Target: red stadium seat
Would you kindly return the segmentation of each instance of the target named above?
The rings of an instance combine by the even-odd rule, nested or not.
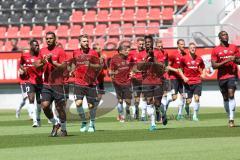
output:
[[[121,32],[123,35],[132,35],[133,33],[133,24],[131,23],[126,23],[122,25]]]
[[[122,19],[125,21],[133,21],[134,19],[134,15],[135,13],[133,9],[126,9],[125,12],[123,12],[122,16],[123,14]]]
[[[111,8],[110,5],[110,1],[108,0],[99,0],[97,8]]]
[[[112,0],[111,7],[114,8],[122,8],[123,5],[121,0]]]
[[[163,33],[163,37],[167,37],[162,39],[163,41],[164,48],[165,47],[172,47],[173,45],[173,39],[169,37],[173,37],[173,34],[171,33]]]
[[[147,17],[148,17],[147,13],[147,9],[138,9],[136,13],[136,20],[139,21],[146,21]]]
[[[124,7],[135,7],[136,5],[136,1],[134,0],[125,0],[124,3]]]
[[[76,23],[84,21],[83,20],[83,12],[81,11],[75,11],[74,13],[73,11],[71,18],[70,16],[70,21]]]
[[[175,0],[175,4],[178,6],[185,6],[183,5],[187,4],[187,0]]]
[[[107,25],[105,24],[99,24],[98,26],[97,24],[95,31],[95,35],[98,36],[106,35],[106,33]]]
[[[31,31],[31,27],[29,26],[24,26],[20,27],[19,37],[24,38],[29,38],[33,36],[30,35]]]
[[[146,33],[146,29],[147,31],[146,27],[146,23],[142,22],[143,23],[138,23],[135,25],[134,32],[136,35],[145,35]]]
[[[81,35],[81,26],[79,25],[75,25],[71,26],[69,35],[72,37],[77,37]]]
[[[120,25],[118,24],[111,24],[108,29],[108,35],[111,35],[109,36],[114,35],[119,35],[120,33]]]
[[[48,32],[49,31],[54,32],[54,34],[56,30],[56,26],[54,25],[48,25],[50,26],[45,26],[45,30],[44,28],[45,33],[44,34]]]
[[[124,6],[127,7],[135,7],[136,5],[136,4],[135,0],[125,0],[124,2]]]
[[[100,10],[98,13],[96,18],[98,18],[96,20],[100,22],[108,22],[109,20],[108,10]]]
[[[121,21],[121,10],[117,9],[113,10],[112,11],[110,14],[109,19],[111,21]]]
[[[147,30],[147,34],[158,34],[159,32],[159,23],[157,22],[151,22],[148,26]]]
[[[11,26],[13,27],[9,27],[7,33],[7,38],[17,38],[18,37],[18,33],[19,29],[17,26]]]
[[[43,26],[33,26],[32,31],[32,37],[37,38],[43,37],[42,36]]]
[[[5,38],[5,36],[7,29],[6,27],[0,27],[0,38]]]
[[[59,26],[58,26],[56,35],[58,36],[56,37],[68,37],[69,33],[68,35],[69,31],[69,27],[66,25],[61,25]]]
[[[4,47],[4,51],[8,51],[8,52],[12,50],[12,48],[11,41],[6,41]]]
[[[90,24],[87,24],[83,26],[82,30],[82,34],[89,34],[87,35],[92,36],[94,33],[93,34],[94,30],[94,26]]]
[[[64,49],[66,48],[67,40],[65,39],[59,39],[56,41],[62,45]]]
[[[148,0],[137,0],[136,2],[136,6],[141,7],[146,7],[150,4],[148,4]]]
[[[119,40],[118,38],[109,38],[107,42],[108,44],[108,42],[118,44]]]
[[[103,50],[104,46],[104,45],[106,41],[104,38],[100,38],[96,39],[93,43],[98,43],[101,47]],[[91,45],[91,47],[92,47],[92,46]]]
[[[72,50],[78,49],[79,47],[78,48],[79,44],[79,40],[77,39],[71,39],[68,41],[68,45],[67,49]]]
[[[148,14],[148,16],[149,20],[160,20],[161,18],[161,12],[159,8],[154,8],[150,9],[150,10]]]
[[[116,49],[114,48],[118,47],[119,39],[114,37],[115,38],[110,38],[105,42],[104,49],[107,49],[105,50],[110,49]]]
[[[174,0],[162,0],[162,5],[165,6],[174,6]]]
[[[29,41],[27,40],[22,40],[18,42],[18,46],[21,48],[29,48]]]
[[[161,6],[162,4],[161,0],[150,0],[149,3],[150,6]]]
[[[83,21],[86,22],[95,22],[96,18],[95,20],[96,15],[96,11],[94,10],[89,10],[89,12],[88,10],[84,16]]]
[[[162,19],[165,20],[173,20],[173,16],[174,12],[173,13],[173,8],[164,8],[162,12]]]

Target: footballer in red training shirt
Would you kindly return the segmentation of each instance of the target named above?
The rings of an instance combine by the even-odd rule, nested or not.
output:
[[[89,40],[88,35],[83,35],[79,37],[80,44],[80,48],[73,51],[73,58],[71,63],[73,63],[75,67],[73,68],[74,72],[74,79],[75,87],[74,91],[75,97],[75,102],[77,107],[77,111],[82,121],[82,126],[81,124],[80,132],[95,132],[95,120],[97,105],[99,101],[97,97],[97,92],[96,88],[97,82],[97,78],[99,74],[102,69],[103,65],[100,60],[99,56],[97,52],[89,48]],[[90,122],[88,128],[87,125],[87,121],[83,106],[82,107],[84,95],[85,96],[86,96],[87,101],[90,115]]]
[[[167,97],[167,93],[170,89],[170,84],[168,76],[168,72],[165,71],[162,78],[163,84],[162,83],[163,90],[163,94],[161,102],[161,106],[160,106],[157,104],[155,104],[156,110],[156,121],[158,122],[162,122],[162,118],[160,113],[162,112],[162,115],[166,114],[166,107]],[[154,53],[159,55],[163,61],[164,65],[167,66],[168,62],[168,55],[167,51],[163,48],[163,43],[161,39],[157,39],[155,42],[155,46]]]
[[[42,62],[37,65],[43,67],[43,79],[42,100],[41,105],[44,112],[47,118],[51,121],[53,125],[53,129],[51,133],[51,136],[57,136],[58,130],[61,126],[61,129],[60,136],[67,136],[66,125],[65,99],[64,94],[64,78],[65,80],[64,74],[63,74],[66,69],[66,56],[65,52],[61,47],[57,47],[56,44],[56,36],[54,32],[48,31],[50,32],[47,32],[45,37],[47,42],[47,47],[40,49],[39,57],[41,61]],[[60,122],[61,124],[60,125],[57,121],[53,116],[53,113],[51,107],[51,105],[54,100],[55,102],[56,109],[59,115]]]
[[[156,105],[160,106],[161,100],[163,94],[162,85],[162,78],[164,71],[164,56],[153,50],[153,47],[154,41],[152,36],[149,35],[144,37],[146,50],[146,56],[138,66],[138,69],[142,71],[143,74],[142,87],[143,96],[147,102],[147,112],[150,117],[151,121],[150,131],[152,131],[156,129],[155,119],[154,108]]]
[[[31,109],[27,106],[28,105],[28,101],[26,105],[26,100],[28,99],[28,97],[26,87],[26,82],[29,78],[29,77],[24,70],[21,69],[20,64],[21,59],[20,58],[18,62],[18,66],[19,82],[20,86],[22,95],[22,101],[18,107],[17,105],[16,112],[16,118],[19,118],[20,116],[21,110],[25,104],[26,106],[28,111],[29,117],[31,120],[32,118],[32,113]]]
[[[31,108],[33,121],[33,127],[39,127],[40,125],[40,119],[41,105],[40,107],[41,101],[40,96],[42,89],[42,82],[43,84],[42,78],[42,74],[43,72],[42,67],[36,67],[35,64],[38,60],[39,50],[39,44],[37,40],[34,39],[30,41],[30,52],[22,54],[21,57],[20,63],[20,67],[28,77],[28,78],[26,81],[26,89],[29,101],[29,107]],[[36,96],[37,104],[38,104],[36,107],[34,103],[35,99],[35,94]]]
[[[111,59],[110,65],[110,69],[109,73],[112,79],[113,86],[114,86],[118,101],[118,107],[117,105],[118,111],[119,121],[124,123],[124,119],[126,120],[130,120],[131,118],[130,113],[130,109],[132,94],[130,80],[131,80],[130,76],[131,66],[128,60],[128,56],[130,49],[130,47],[123,44],[121,44],[118,48],[118,54],[114,55]],[[125,111],[126,109],[125,117],[124,117],[123,102],[124,101],[126,102],[126,106]]]
[[[198,121],[198,113],[200,105],[199,100],[201,95],[202,87],[202,78],[205,78],[206,73],[205,72],[205,66],[203,61],[201,57],[196,54],[196,46],[194,43],[190,43],[189,46],[189,52],[186,56],[185,55],[181,61],[181,65],[183,70],[184,75],[187,79],[184,86],[185,86],[186,98],[186,104],[185,108],[187,112],[188,117],[189,115],[189,106],[192,101],[192,97],[194,96],[194,105],[193,103],[194,113],[192,118],[194,121]]]
[[[137,41],[137,49],[133,50],[130,51],[128,57],[129,62],[133,64],[134,64],[133,68],[131,72],[131,82],[133,91],[134,99],[134,103],[135,109],[134,118],[138,120],[139,118],[139,109],[140,97],[142,93],[142,72],[138,70],[137,69],[136,67],[139,62],[143,60],[146,55],[144,43],[144,39],[142,38],[138,38]],[[143,101],[142,106],[142,114],[141,119],[144,120],[146,119],[146,103],[147,102]]]
[[[183,95],[184,89],[184,81],[187,80],[182,78],[184,78],[182,72],[180,63],[182,58],[186,55],[185,48],[185,42],[183,39],[179,39],[177,42],[178,49],[177,50],[174,54],[169,55],[168,58],[168,64],[167,68],[171,85],[171,88],[172,96],[168,99],[167,106],[171,101],[175,101],[177,98],[179,92],[180,94],[180,98],[178,106],[179,107],[178,110],[177,118],[175,119],[179,120],[183,118],[182,114],[182,110],[184,105],[184,93]]]
[[[234,114],[236,106],[236,104],[234,96],[236,88],[236,86],[238,78],[238,67],[235,61],[239,61],[239,57],[238,59],[235,58],[239,56],[239,51],[236,45],[232,44],[229,44],[229,40],[228,33],[225,31],[221,31],[218,35],[220,41],[220,45],[216,46],[213,50],[211,56],[212,67],[219,70],[218,71],[217,77],[221,93],[222,93],[224,103],[224,107],[229,117],[229,127],[233,127],[235,126],[234,121]]]
[[[98,57],[99,57],[103,64],[103,66],[97,78],[97,92],[99,101],[101,100],[102,96],[103,95],[105,94],[104,79],[106,75],[105,72],[106,68],[107,70],[107,65],[106,58],[107,56],[103,54],[102,49],[99,43],[95,43],[92,48],[98,53]]]

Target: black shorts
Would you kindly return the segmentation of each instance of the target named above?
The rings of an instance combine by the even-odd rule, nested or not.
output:
[[[192,95],[196,95],[201,96],[202,86],[202,85],[200,82],[199,84],[195,84],[191,85],[185,84],[185,90],[187,100],[188,99],[190,99],[194,96]]]
[[[105,91],[104,82],[100,82],[102,83],[98,83],[97,88],[97,93],[100,94],[105,94]]]
[[[178,79],[172,79],[171,81],[170,79],[171,87],[172,94],[178,94],[178,91],[181,95],[184,91],[184,82],[182,80]]]
[[[75,84],[74,89],[75,100],[83,100],[84,96],[86,96],[87,102],[91,104],[94,104],[97,100],[97,92],[96,87],[95,85],[89,86],[83,86]]]
[[[41,97],[41,101],[43,102],[45,101],[49,101],[51,104],[54,100],[57,101],[63,101],[65,100],[64,93],[64,86],[62,85],[43,85]]]
[[[133,79],[132,80],[132,88],[134,97],[140,97],[140,96],[142,92],[142,81],[141,80]]]
[[[69,99],[69,84],[64,84],[64,95],[65,99]]]
[[[36,95],[37,104],[38,103],[42,102],[41,101],[41,96],[43,85],[41,84],[36,84],[26,83],[26,89],[28,94],[31,93],[35,93]]]
[[[119,85],[114,83],[114,85],[113,83],[115,89],[116,95],[118,99],[131,99],[132,97],[132,93],[130,85],[122,86],[124,85]]]
[[[157,99],[160,98],[161,100],[163,93],[163,86],[159,84],[160,85],[143,85],[142,88],[142,92],[145,98],[155,97],[153,98]]]
[[[171,83],[169,79],[163,79],[163,91],[170,91],[171,89]]]
[[[22,83],[24,84],[20,84],[21,91],[23,99],[24,98],[26,98],[28,96],[27,93],[26,83]]]
[[[228,91],[228,89],[236,89],[238,79],[236,78],[230,78],[226,79],[217,81],[219,82],[219,85],[221,93],[227,93]]]

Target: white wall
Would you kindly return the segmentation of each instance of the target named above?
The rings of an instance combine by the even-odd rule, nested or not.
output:
[[[178,26],[180,26],[175,29],[174,30],[174,35],[178,37],[186,37],[190,35],[191,37],[191,33],[196,32],[201,32],[208,36],[209,35],[214,36],[215,34],[215,30],[214,26],[210,26],[213,25],[218,24],[218,15],[220,11],[224,8],[225,4],[225,0],[211,0],[211,3],[209,3],[209,0],[202,0],[192,9],[178,24]],[[200,26],[196,27],[192,27],[189,29],[188,29],[185,27],[181,27],[181,26],[185,26],[188,25],[211,25],[208,27],[204,27]],[[192,39],[186,39],[186,42],[192,41]],[[214,37],[210,39],[213,41],[215,41]]]
[[[239,38],[240,34],[240,20],[239,22],[240,14],[240,4],[236,9],[232,10],[233,11],[229,13],[225,18],[220,21],[220,24],[226,24],[224,25],[229,24],[234,25],[235,28],[238,28],[238,30],[233,28],[234,27],[228,26],[228,25],[222,28],[222,29],[227,31],[229,35],[230,41],[230,42],[238,36]]]

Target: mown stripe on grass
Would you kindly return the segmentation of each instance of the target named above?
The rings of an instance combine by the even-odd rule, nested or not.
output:
[[[68,144],[98,143],[121,142],[123,142],[153,140],[180,139],[199,138],[229,137],[240,137],[240,127],[233,128],[229,128],[225,126],[215,126],[214,127],[210,127],[176,128],[168,128],[160,129],[154,132],[150,132],[147,130],[140,129],[138,130],[123,130],[119,131],[99,130],[94,133],[88,133],[70,132],[68,137],[48,137],[48,134],[40,134],[20,135],[4,136],[0,136],[0,148],[26,147],[35,146],[61,145]]]
[[[0,125],[1,127],[8,126],[6,127],[13,126],[28,126],[32,124],[32,121],[28,120],[12,120],[10,121],[0,121]],[[207,114],[200,114],[199,117],[201,121],[203,121],[215,119],[225,119],[227,118],[225,113],[209,113]],[[106,122],[104,123],[111,122],[117,122],[115,117],[101,117],[96,120],[98,122]],[[78,119],[73,121],[69,120],[68,122],[75,123],[79,123]],[[237,112],[236,117],[240,117],[240,113],[238,113]],[[46,122],[46,120],[42,120],[45,122]],[[171,115],[168,116],[171,117]]]

